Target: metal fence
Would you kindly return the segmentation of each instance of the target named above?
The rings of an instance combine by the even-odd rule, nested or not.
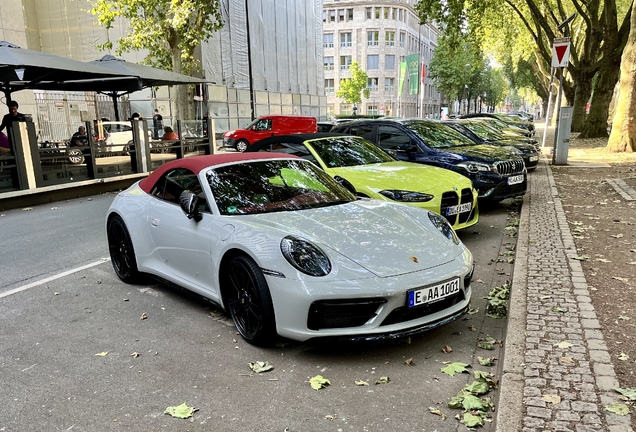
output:
[[[114,119],[114,107],[112,99],[108,96],[96,93],[72,92],[50,92],[34,91],[37,108],[37,138],[39,142],[60,142],[67,141],[85,121],[101,119]],[[121,118],[128,118],[130,114],[129,102],[127,97],[120,97],[117,102]]]

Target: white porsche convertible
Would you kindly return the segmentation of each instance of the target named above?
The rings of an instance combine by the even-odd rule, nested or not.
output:
[[[133,282],[143,274],[148,274],[206,297],[226,310],[244,339],[253,344],[270,344],[279,336],[301,341],[321,337],[367,340],[406,337],[456,320],[467,312],[471,294],[470,283],[473,270],[473,256],[457,237],[445,218],[422,209],[378,200],[357,199],[313,163],[293,156],[264,153],[235,153],[180,159],[167,163],[117,196],[108,212],[106,226],[110,254],[116,274],[125,282]]]

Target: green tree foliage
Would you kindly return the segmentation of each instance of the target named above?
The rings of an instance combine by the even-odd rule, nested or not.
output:
[[[577,15],[567,28],[572,39],[570,62],[564,82],[564,93],[567,100],[574,105],[573,130],[582,130],[588,136],[597,136],[605,134],[603,128],[598,128],[598,121],[584,131],[585,107],[592,94],[592,110],[600,114],[590,113],[590,121],[607,114],[612,90],[618,76],[617,56],[619,59],[628,35],[631,0],[588,0],[584,2],[577,0],[449,0],[442,2],[435,0],[420,0],[417,7],[422,22],[434,19],[443,24],[447,32],[454,33],[472,32],[488,52],[493,46],[500,54],[507,53],[516,71],[518,62],[523,59],[532,67],[537,95],[547,94],[550,75],[551,52],[552,40],[563,35],[557,26],[571,15]],[[593,79],[597,72],[600,76],[593,87]],[[497,58],[500,63],[505,64],[507,60]]]
[[[503,90],[507,87],[501,73],[492,69],[479,47],[470,36],[459,34],[449,34],[439,38],[439,44],[435,51],[429,67],[429,77],[435,80],[435,84],[439,91],[452,99],[474,101],[473,110],[477,110],[476,101],[478,97],[487,100],[488,106],[493,106],[502,101],[504,96]]]
[[[356,104],[362,101],[361,97],[363,93],[365,98],[369,98],[370,90],[367,86],[368,74],[361,69],[357,62],[352,62],[349,69],[351,77],[342,79],[340,82],[338,91],[336,92],[336,96],[344,99],[348,103]]]
[[[99,24],[108,30],[112,29],[116,19],[124,18],[127,22],[127,33],[117,40],[115,54],[146,49],[149,53],[144,62],[148,65],[190,75],[200,67],[194,56],[194,50],[204,40],[208,38],[223,25],[220,10],[220,0],[93,0],[91,6],[90,13],[96,16]],[[175,113],[176,118],[183,118],[181,113],[188,104],[187,91],[177,85]],[[100,47],[109,50],[113,48],[113,44],[110,40]]]

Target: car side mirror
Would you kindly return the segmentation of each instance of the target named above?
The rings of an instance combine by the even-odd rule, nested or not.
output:
[[[398,147],[398,150],[403,152],[410,153],[414,152],[416,151],[415,147],[411,144],[410,143],[408,144],[403,144]]]
[[[186,215],[189,219],[193,219],[197,222],[201,220],[202,216],[198,209],[198,196],[189,190],[185,190],[180,194],[179,203],[182,210]]]
[[[346,179],[339,176],[335,176],[334,179],[335,181],[346,189],[350,192],[355,196],[356,194],[356,190],[352,183],[351,183],[347,180]]]

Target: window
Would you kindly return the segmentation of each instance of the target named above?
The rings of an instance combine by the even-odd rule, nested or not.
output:
[[[367,31],[368,46],[377,46],[379,43],[379,31]]]
[[[391,8],[387,7],[384,7],[384,15],[383,13],[384,19],[389,19],[390,15]]]
[[[367,115],[378,115],[378,105],[376,104],[368,104],[367,107]]]
[[[349,8],[348,10],[347,8],[347,19],[348,21],[352,21],[354,19],[353,16],[354,9],[353,8]]]
[[[394,78],[385,78],[385,92],[393,92],[394,90]]]
[[[327,11],[324,11],[323,9],[323,23],[327,22]]]
[[[371,134],[373,131],[373,125],[355,125],[350,128],[348,132],[345,132],[348,134],[357,136],[364,137]]]
[[[407,145],[411,145],[411,141],[409,136],[402,131],[394,127],[388,126],[380,126],[378,130],[378,146],[385,150],[404,150],[403,146]]]
[[[340,47],[351,47],[352,45],[352,36],[351,32],[342,32],[344,33],[340,33]]]
[[[323,58],[324,64],[324,70],[328,71],[330,70],[334,70],[334,57],[332,56],[328,56],[330,57],[325,57]]]
[[[403,19],[403,11],[402,9],[398,9],[399,21],[402,21]]]
[[[345,21],[345,10],[343,9],[339,9],[338,12],[338,21],[341,22]]]
[[[325,93],[334,93],[334,79],[325,79]]]
[[[178,205],[181,193],[185,190],[189,190],[198,196],[198,207],[200,211],[210,212],[205,195],[197,177],[192,171],[183,168],[179,168],[168,172],[157,182],[151,191],[152,195],[162,200],[170,202]]]
[[[336,12],[335,10],[329,10],[329,18],[330,22],[335,22],[335,18]]]
[[[370,91],[375,92],[379,91],[378,78],[367,78],[367,87]]]
[[[368,20],[372,19],[372,7],[366,7],[366,19]]]
[[[350,56],[340,56],[340,69],[343,70],[348,70],[352,62],[352,57]]]
[[[400,32],[399,37],[399,46],[402,48],[404,48],[405,38],[405,34],[404,32]]]
[[[379,69],[379,55],[367,55],[367,70],[375,69]]]
[[[385,45],[388,46],[394,46],[395,44],[395,32],[393,31],[386,31],[385,34]]]
[[[397,8],[392,8],[392,19],[395,20],[396,20],[398,16],[397,13]]]
[[[383,8],[379,7],[375,7],[375,19],[380,19],[381,13],[381,9]]]
[[[395,56],[393,55],[386,55],[385,58],[385,70],[394,70],[395,68]]]
[[[327,34],[323,34],[323,47],[326,48],[332,48],[333,46],[334,41],[334,37],[333,33],[325,33]]]
[[[340,107],[340,114],[343,115],[351,115],[352,113],[352,105],[348,104],[341,104]]]

